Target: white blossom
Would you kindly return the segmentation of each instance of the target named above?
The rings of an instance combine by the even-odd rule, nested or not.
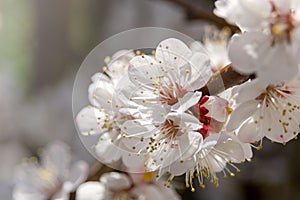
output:
[[[148,159],[145,163],[147,170],[152,171],[171,165],[175,162],[180,160],[182,162],[192,156],[202,143],[202,136],[196,131],[202,127],[198,119],[189,114],[183,113],[184,114],[170,113],[167,116],[166,121],[158,126],[154,126],[152,123],[140,121],[127,121],[122,128],[124,133],[126,133],[126,144],[129,148],[136,149],[138,153],[135,157],[139,156],[139,154],[147,155]]]
[[[118,85],[122,78],[127,76],[128,60],[130,59],[132,51],[124,55],[129,51],[118,51],[113,57],[111,61],[107,61],[109,66],[104,71],[111,76],[109,77],[102,73],[97,73],[91,77],[92,82],[89,87],[88,92],[88,97],[91,105],[83,108],[77,115],[76,120],[79,131],[81,134],[86,136],[91,135],[98,134],[99,138],[98,142],[95,142],[94,150],[98,158],[105,164],[111,164],[121,159],[126,166],[137,165],[139,162],[128,162],[131,153],[135,153],[124,145],[124,138],[120,126],[126,121],[135,117],[129,114],[131,113],[119,112],[119,110],[124,106],[118,95],[116,93]],[[144,161],[143,158],[139,158],[140,162]]]
[[[69,193],[75,191],[80,184],[85,181],[88,175],[88,166],[86,162],[82,161],[78,161],[71,165],[71,157],[69,148],[63,143],[59,142],[51,144],[45,148],[41,157],[41,162],[37,164],[36,158],[32,158],[28,161],[18,166],[17,166],[15,174],[15,186],[13,192],[13,199],[18,200],[42,200],[55,199],[68,200],[69,196]]]
[[[229,47],[229,57],[232,63],[233,68],[239,72],[246,74],[255,73],[261,79],[270,83],[277,84],[283,81],[287,81],[294,77],[298,72],[300,45],[300,6],[298,0],[243,0],[239,1],[235,0],[220,0],[216,2],[216,14],[239,26],[243,33],[234,35]]]
[[[223,172],[225,178],[229,174],[232,176],[236,175],[232,171],[232,169],[239,171],[239,169],[231,163],[239,163],[251,158],[252,156],[252,152],[250,144],[241,142],[233,133],[227,132],[226,133],[224,124],[227,120],[229,110],[227,101],[218,97],[206,96],[193,108],[193,113],[198,113],[198,117],[202,124],[202,128],[197,130],[203,137],[203,143],[193,155],[182,161],[178,161],[178,160],[171,165],[167,167],[162,168],[159,173],[160,177],[167,172],[169,175],[169,181],[173,179],[173,177],[181,175],[185,173],[186,177],[186,186],[191,188],[194,192],[193,181],[194,177],[197,177],[200,187],[205,188],[204,178],[206,178],[216,186],[219,186],[217,173]],[[231,169],[227,166],[231,166]]]
[[[238,96],[238,106],[232,113],[226,129],[230,131],[236,130],[241,141],[248,143],[258,141],[265,137],[275,142],[284,143],[284,144],[297,136],[300,130],[300,118],[299,79],[295,78],[294,80],[287,83],[283,83],[278,85],[269,85],[258,80],[247,83],[242,86]]]
[[[209,57],[207,55],[204,51],[198,51],[193,53],[182,41],[174,38],[170,38],[161,42],[156,49],[154,57],[146,55],[136,56],[130,62],[130,66],[128,74],[131,81],[135,86],[129,91],[132,92],[128,95],[128,100],[140,105],[143,109],[138,110],[141,114],[150,115],[149,119],[153,119],[153,123],[162,123],[168,112],[175,111],[183,112],[198,102],[198,101],[201,96],[201,92],[193,92],[198,89],[199,89],[205,85],[209,79],[211,74]],[[129,88],[124,88],[123,92],[128,92]]]

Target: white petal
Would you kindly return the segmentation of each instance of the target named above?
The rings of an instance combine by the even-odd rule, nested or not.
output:
[[[114,87],[111,81],[111,80],[108,79],[106,75],[98,73],[92,77],[93,83],[91,84],[90,85],[88,90],[89,94],[89,100],[92,105],[99,108],[109,109],[111,108],[111,104],[110,103],[112,100],[113,95],[114,91]]]
[[[201,152],[200,156],[203,158],[208,155],[211,151],[217,144],[225,142],[229,140],[230,139],[228,135],[224,134],[223,134],[217,133],[219,134],[211,134],[207,137],[205,138],[203,142],[203,146],[202,147],[198,149],[197,153],[200,152]]]
[[[143,167],[144,167],[145,159],[145,155],[147,154],[140,153],[142,154],[133,153],[129,153],[125,152],[124,154],[123,152],[122,159],[123,163],[127,168],[128,171],[133,173],[137,173],[144,172]]]
[[[200,92],[189,92],[183,96],[176,104],[171,107],[171,110],[174,111],[181,113],[185,112],[187,110],[191,107],[198,103],[202,95],[202,93]]]
[[[170,112],[171,108],[170,106],[166,105],[157,104],[153,104],[147,107],[139,107],[139,112],[142,119],[148,120],[148,121],[153,123],[154,124],[160,124],[164,122],[167,114]]]
[[[108,164],[118,161],[121,157],[121,155],[124,150],[119,147],[119,143],[120,141],[116,139],[116,137],[117,133],[109,132],[108,133],[104,133],[100,138],[95,148],[97,156],[103,163]]]
[[[106,187],[108,187],[110,190],[115,191],[129,189],[131,185],[131,181],[129,180],[128,176],[122,173],[114,172],[109,172],[111,173],[106,173],[101,176],[100,178],[100,182],[104,183]]]
[[[178,137],[177,141],[172,144],[168,144],[170,145],[170,147],[167,152],[157,153],[156,157],[154,157],[154,160],[156,160],[156,165],[161,165],[162,168],[170,166],[176,162],[181,162],[186,160],[192,157],[202,144],[202,135],[197,132],[188,132]],[[163,160],[160,159],[163,158]]]
[[[158,46],[156,50],[155,56],[157,61],[162,61],[163,65],[170,66],[168,67],[174,66],[175,68],[183,66],[187,64],[192,55],[192,51],[181,41],[172,37],[161,42]]]
[[[260,140],[263,136],[260,136],[259,133],[258,129],[258,125],[254,123],[253,119],[249,119],[239,128],[238,133],[238,137],[241,142],[248,143],[252,143]]]
[[[93,83],[96,82],[100,81],[101,82],[106,82],[107,84],[111,84],[111,80],[106,75],[102,73],[95,73],[91,78],[91,79]]]
[[[126,134],[127,136],[131,137],[135,136],[137,137],[149,134],[150,133],[155,130],[156,130],[156,128],[155,126],[151,124],[146,121],[140,120],[127,120],[121,127],[122,132]]]
[[[229,160],[236,163],[240,163],[240,162],[244,161],[244,152],[242,147],[239,143],[229,140],[223,143],[218,144],[215,148],[221,152],[223,152]]]
[[[209,111],[206,115],[206,116],[211,117],[219,122],[225,122],[225,121],[227,118],[227,110],[228,104],[227,100],[224,99],[216,96],[210,96],[208,100],[204,104],[200,105],[204,107]]]
[[[198,53],[194,53],[190,61],[191,71],[191,78],[184,87],[185,88],[191,90],[189,91],[193,91],[202,88],[207,83],[210,78],[212,74],[211,68],[212,68],[209,57],[205,54],[201,53],[196,52]]]
[[[169,119],[173,121],[175,125],[179,126],[181,132],[188,131],[194,131],[199,129],[203,127],[202,126],[199,121],[196,117],[190,114],[186,113],[180,113],[172,112],[167,115],[167,119]]]
[[[105,200],[105,196],[106,190],[104,184],[103,184],[99,182],[86,182],[79,186],[76,192],[76,199],[79,200]]]
[[[269,37],[265,35],[260,32],[248,32],[240,34],[236,34],[233,36],[229,45],[229,57],[232,63],[232,68],[241,73],[247,74],[256,72],[260,66],[261,62],[260,60],[265,54],[265,53],[271,49],[271,41]]]
[[[150,87],[153,82],[154,81],[158,80],[158,77],[164,75],[164,73],[161,69],[161,68],[153,58],[149,56],[145,55],[141,56],[137,56],[133,58],[130,62],[130,64],[128,74],[130,79],[135,85],[139,87],[142,86],[146,86]]]
[[[263,82],[258,79],[253,80],[255,81],[247,82],[243,84],[239,87],[239,93],[236,98],[236,100],[239,104],[240,103],[255,99],[256,98],[260,95],[266,91],[266,88],[268,84]]]
[[[268,0],[253,1],[251,0],[218,0],[215,4],[216,8],[214,11],[215,14],[226,19],[228,22],[233,24],[235,23],[240,26],[243,30],[258,30],[261,26],[266,16],[268,16],[271,10],[271,5]]]
[[[190,159],[191,160],[186,160],[182,162],[178,161],[177,161],[173,163],[168,167],[167,166],[166,171],[169,171],[172,175],[177,176],[183,175],[185,173],[190,169],[192,169],[195,165],[196,167],[196,164],[194,160]]]
[[[97,108],[90,106],[88,106],[84,108],[77,114],[76,120],[77,126],[79,130],[82,135],[89,135],[98,134],[102,133],[107,130],[106,126],[103,125],[107,122],[104,121],[108,119],[107,118],[106,113],[105,113]]]
[[[259,102],[254,100],[253,101],[249,101],[244,103],[240,105],[231,113],[230,118],[226,126],[227,131],[231,132],[238,128],[238,127],[242,125],[242,123],[252,115],[257,109],[258,104]]]
[[[120,50],[113,55],[110,62],[107,64],[108,69],[106,72],[112,79],[112,80],[115,84],[126,74],[128,70],[129,62],[135,55],[132,51],[126,50]]]
[[[292,46],[284,43],[276,43],[266,54],[261,61],[260,66],[260,67],[257,71],[257,76],[261,79],[269,82],[270,83],[278,84],[279,83],[290,80],[298,74],[298,64],[299,66],[298,59],[298,55],[294,57],[294,50]]]
[[[250,143],[245,143],[240,140],[235,134],[231,132],[232,133],[226,132],[225,134],[229,135],[229,136],[233,141],[238,143],[242,146],[244,154],[244,160],[249,159],[251,159],[253,155],[252,149]],[[259,140],[255,140],[253,141],[257,141]]]
[[[283,143],[287,142],[293,139],[300,132],[300,128],[299,127],[300,121],[299,119],[300,115],[299,110],[294,108],[294,110],[293,111],[293,106],[287,106],[288,102],[295,104],[295,106],[299,105],[299,103],[294,103],[292,98],[290,100],[289,98],[283,99],[279,98],[280,101],[277,102],[279,107],[278,110],[274,107],[270,107],[266,108],[266,112],[267,114],[264,119],[264,121],[268,121],[269,122],[268,126],[269,130],[266,130],[265,133],[266,137],[276,142]],[[285,125],[282,124],[285,123]]]

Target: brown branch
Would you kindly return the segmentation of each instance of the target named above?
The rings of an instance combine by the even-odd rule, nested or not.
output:
[[[243,83],[250,79],[252,79],[256,76],[252,75],[243,75],[233,70],[230,64],[229,64],[218,72],[213,75],[208,82],[207,85],[198,90],[202,92],[204,97],[204,95],[216,95],[231,87],[242,84]]]
[[[221,28],[225,27],[229,27],[232,31],[234,33],[239,31],[239,28],[236,26],[230,24],[223,19],[218,17],[211,12],[208,12],[208,11],[201,8],[200,7],[190,3],[188,1],[184,0],[165,0],[177,5],[185,10],[186,10],[188,18],[191,19],[199,19],[204,20],[210,22],[214,24],[218,27]]]

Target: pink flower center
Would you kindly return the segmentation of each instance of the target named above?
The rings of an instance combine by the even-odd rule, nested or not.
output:
[[[164,86],[162,86],[160,91],[159,92],[159,101],[163,104],[167,104],[171,106],[177,103],[181,97],[182,98],[188,91],[184,89],[182,89],[184,88],[177,83],[176,82],[174,87],[174,85]]]

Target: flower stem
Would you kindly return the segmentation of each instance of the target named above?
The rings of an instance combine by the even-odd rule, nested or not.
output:
[[[206,85],[198,90],[202,92],[202,96],[207,95],[216,95],[231,87],[242,84],[243,83],[250,79],[254,79],[255,75],[254,74],[248,75],[244,75],[237,72],[232,69],[231,64],[229,64],[223,68],[218,72],[217,72],[213,75],[212,76]]]

